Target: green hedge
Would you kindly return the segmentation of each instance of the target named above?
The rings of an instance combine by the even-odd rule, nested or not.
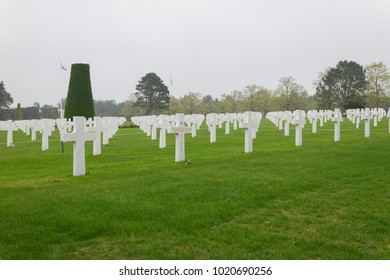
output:
[[[72,64],[66,105],[64,114],[65,118],[71,118],[74,116],[83,116],[87,118],[95,116],[94,105],[91,84],[90,75],[89,64]]]

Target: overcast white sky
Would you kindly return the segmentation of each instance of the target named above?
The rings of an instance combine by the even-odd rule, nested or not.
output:
[[[281,77],[292,76],[312,94],[316,91],[311,84],[325,68],[335,66],[339,60],[354,60],[362,65],[382,61],[390,67],[390,0],[161,0],[0,0],[0,81],[4,81],[7,90],[14,99],[13,108],[19,101],[24,108],[36,102],[54,105],[67,94],[70,72],[60,71],[60,61],[69,70],[73,63],[90,63],[91,76],[94,99],[112,99],[122,103],[132,93],[141,77],[150,72],[154,72],[160,76],[175,97],[183,96],[190,91],[217,97],[250,84],[255,84],[275,89]],[[63,81],[61,97],[61,73]],[[170,87],[170,75],[174,83]]]

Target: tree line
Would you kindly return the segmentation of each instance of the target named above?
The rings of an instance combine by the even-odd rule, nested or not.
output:
[[[243,89],[235,90],[228,94],[224,94],[219,98],[215,98],[210,95],[203,96],[198,92],[190,92],[179,98],[170,96],[167,88],[156,74],[150,73],[141,79],[136,88],[137,92],[131,95],[123,105],[121,111],[122,115],[128,117],[136,115],[165,114],[174,114],[179,112],[187,114],[197,113],[206,114],[212,112],[220,113],[252,111],[257,111],[265,114],[271,111],[285,111],[323,109],[333,109],[338,108],[342,111],[349,109],[370,107],[388,109],[390,105],[390,73],[386,65],[382,62],[369,64],[365,67],[353,61],[339,61],[335,67],[331,67],[319,74],[317,80],[313,83],[315,87],[315,95],[309,95],[306,89],[292,77],[281,77],[275,90],[269,89],[259,85],[248,85]]]
[[[183,113],[188,114],[196,113],[205,114],[213,112],[220,113],[255,111],[265,114],[271,111],[285,111],[323,109],[333,109],[338,108],[342,110],[367,107],[388,109],[390,105],[390,71],[383,62],[372,63],[364,67],[356,62],[343,60],[338,62],[336,66],[327,68],[324,72],[320,73],[314,82],[315,90],[314,95],[309,95],[306,89],[292,77],[281,77],[276,89],[269,89],[260,85],[249,85],[242,89],[234,90],[217,98],[208,95],[204,96],[198,92],[190,92],[179,98],[170,96],[168,88],[156,73],[148,73],[140,79],[136,87],[136,91],[123,103],[118,103],[114,100],[94,100],[95,112],[96,116],[123,116],[127,118],[138,115],[167,114]],[[56,106],[48,105],[41,106],[36,102],[33,106],[21,109],[23,119],[46,118],[57,118],[60,104]],[[13,119],[20,114],[8,107],[14,102],[11,96],[5,89],[4,83],[0,81],[0,120]]]

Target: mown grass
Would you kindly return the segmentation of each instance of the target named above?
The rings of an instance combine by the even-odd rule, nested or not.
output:
[[[92,143],[87,143],[87,175],[83,177],[72,177],[72,145],[65,142],[65,153],[61,154],[61,146],[57,132],[51,138],[49,151],[41,152],[40,142],[30,142],[28,137],[20,132],[14,134],[15,147],[5,148],[6,132],[0,131],[0,259],[390,259],[390,137],[387,120],[380,121],[378,128],[372,128],[370,138],[364,138],[364,127],[357,129],[347,120],[342,123],[341,142],[333,143],[333,124],[329,122],[312,134],[310,125],[306,125],[303,135],[303,147],[296,147],[293,127],[288,138],[267,120],[263,120],[254,143],[254,153],[244,154],[244,131],[240,129],[224,136],[224,129],[218,129],[216,143],[210,144],[207,127],[203,126],[195,139],[186,134],[186,157],[192,164],[174,163],[174,135],[168,135],[166,149],[158,149],[158,142],[147,137],[138,129],[121,129],[108,145],[102,147],[102,155],[92,156]]]

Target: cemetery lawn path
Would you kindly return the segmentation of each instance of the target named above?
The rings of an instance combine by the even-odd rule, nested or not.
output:
[[[346,118],[341,124],[341,142],[333,143],[333,123],[329,122],[312,135],[310,123],[303,130],[303,147],[295,147],[294,127],[290,128],[290,136],[286,137],[268,120],[263,119],[257,137],[253,143],[253,153],[244,154],[244,130],[231,130],[231,135],[224,135],[224,128],[217,128],[217,142],[210,145],[207,127],[203,125],[196,138],[185,135],[187,164],[174,162],[174,135],[167,135],[167,149],[158,149],[158,140],[153,141],[138,129],[120,129],[108,145],[102,147],[102,155],[92,156],[92,143],[86,144],[86,158],[87,176],[72,177],[72,143],[65,143],[65,153],[61,154],[61,145],[58,132],[52,134],[49,151],[41,152],[41,141],[32,142],[21,131],[14,133],[15,147],[6,148],[6,132],[0,130],[0,259],[316,259],[390,259],[390,137],[387,119],[382,120],[376,128],[371,127],[371,138],[364,138],[364,126],[357,130]]]

